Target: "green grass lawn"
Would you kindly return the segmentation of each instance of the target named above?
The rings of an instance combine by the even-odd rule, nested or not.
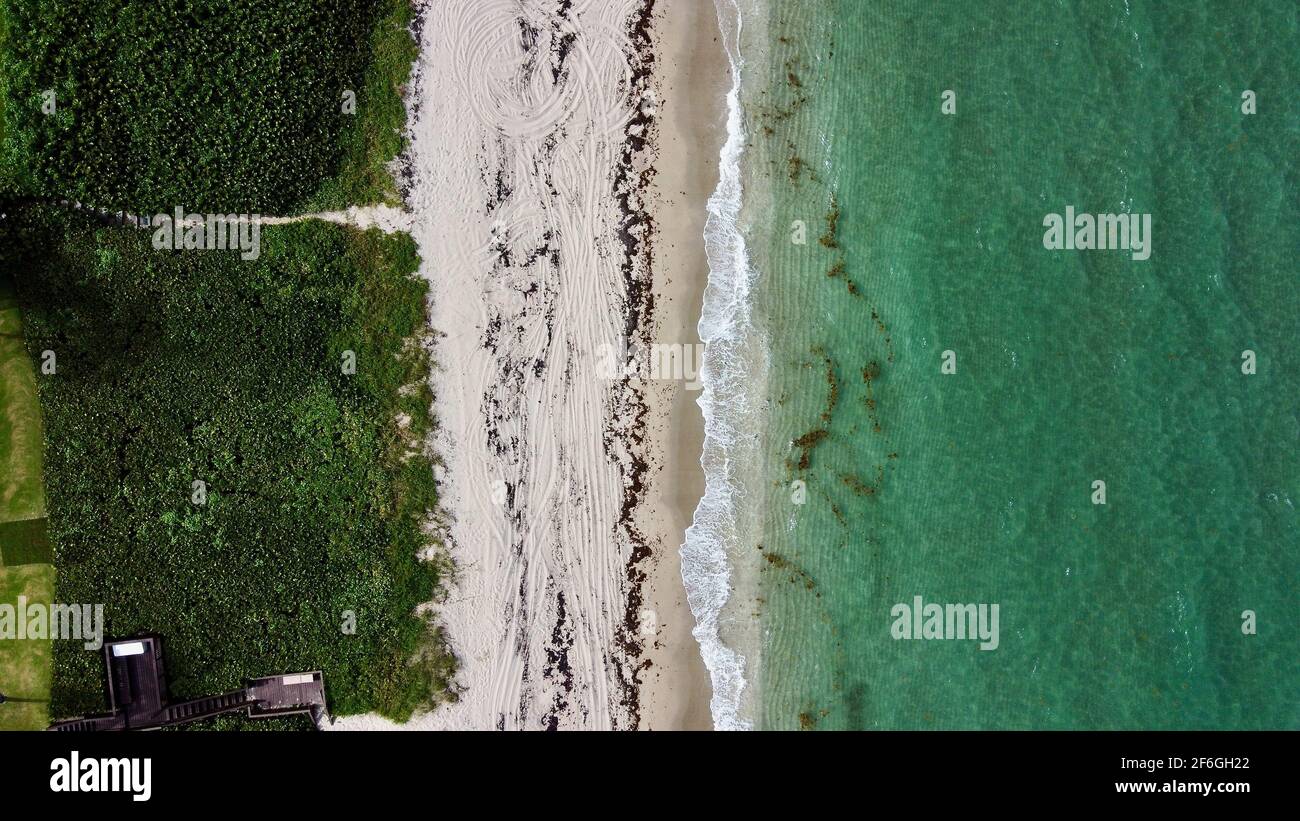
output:
[[[52,641],[28,639],[0,641],[0,691],[12,699],[36,699],[36,702],[10,701],[0,706],[0,730],[44,730],[49,724],[49,700],[52,672]],[[30,564],[10,567],[0,567],[0,602],[15,604],[19,596],[25,596],[29,603],[51,603],[56,571],[51,564]]]
[[[20,594],[30,602],[51,603],[56,572],[48,562],[48,542],[45,537],[45,500],[42,477],[42,427],[35,380],[35,371],[23,343],[21,319],[8,278],[0,276],[0,603],[16,604]],[[50,640],[0,640],[0,692],[14,699],[40,699],[35,703],[11,701],[0,706],[0,730],[43,729],[47,724],[52,665]]]
[[[0,274],[0,523],[45,517],[45,500],[41,478],[42,430],[33,364],[24,346],[21,319],[8,278]]]
[[[52,564],[52,550],[48,536],[47,521],[44,517],[4,522],[0,522],[0,567],[33,564]]]

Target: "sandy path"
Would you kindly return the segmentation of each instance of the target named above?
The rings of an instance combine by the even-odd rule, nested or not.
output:
[[[375,226],[387,233],[410,231],[413,217],[410,213],[402,209],[380,204],[381,205],[352,206],[342,211],[317,212],[288,216],[258,215],[248,221],[261,225],[281,225],[315,219],[365,230]],[[74,210],[88,212],[106,221],[110,220],[150,230],[147,218],[124,211],[113,212],[102,208],[68,200],[59,200],[58,204]],[[182,220],[180,225],[204,225],[207,213]]]

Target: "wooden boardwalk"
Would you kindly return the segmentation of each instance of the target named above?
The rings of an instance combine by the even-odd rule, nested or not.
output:
[[[55,722],[49,729],[56,731],[145,730],[194,722],[222,714],[243,711],[253,719],[307,713],[317,725],[327,715],[323,676],[320,671],[262,677],[249,680],[245,689],[173,703],[167,693],[160,639],[154,635],[108,642],[104,646],[110,709],[108,713]]]

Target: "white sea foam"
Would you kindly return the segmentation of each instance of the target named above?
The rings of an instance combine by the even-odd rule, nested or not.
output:
[[[705,490],[681,548],[683,578],[696,624],[694,632],[712,680],[711,712],[716,729],[749,729],[750,723],[742,714],[746,669],[745,656],[724,640],[725,608],[732,593],[733,570],[729,558],[738,555],[746,540],[746,517],[753,513],[742,508],[744,469],[754,454],[753,433],[759,409],[755,391],[765,367],[763,339],[751,320],[751,294],[753,278],[740,225],[742,202],[741,159],[745,143],[740,97],[742,60],[739,51],[741,16],[736,0],[716,0],[723,40],[730,61],[732,86],[727,98],[727,138],[721,150],[718,186],[708,201],[705,240],[709,274],[698,330],[705,347],[701,370],[702,392],[698,400],[706,425],[701,463],[705,474]]]

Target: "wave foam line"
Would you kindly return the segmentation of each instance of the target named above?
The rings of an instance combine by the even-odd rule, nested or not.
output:
[[[738,450],[747,447],[741,433],[752,425],[755,409],[747,391],[754,382],[745,350],[754,350],[756,330],[751,323],[750,293],[753,286],[744,239],[739,224],[742,201],[741,160],[745,141],[741,105],[740,11],[735,0],[716,0],[720,25],[731,68],[732,86],[727,96],[727,138],[720,152],[719,183],[708,201],[704,235],[709,272],[698,330],[705,349],[701,369],[702,392],[697,402],[703,411],[705,434],[701,460],[706,486],[680,550],[683,580],[696,625],[693,631],[712,682],[711,712],[716,730],[749,729],[751,724],[739,714],[745,686],[745,657],[724,643],[721,634],[721,615],[730,595],[732,571],[728,561],[728,552],[739,546],[742,524]]]

